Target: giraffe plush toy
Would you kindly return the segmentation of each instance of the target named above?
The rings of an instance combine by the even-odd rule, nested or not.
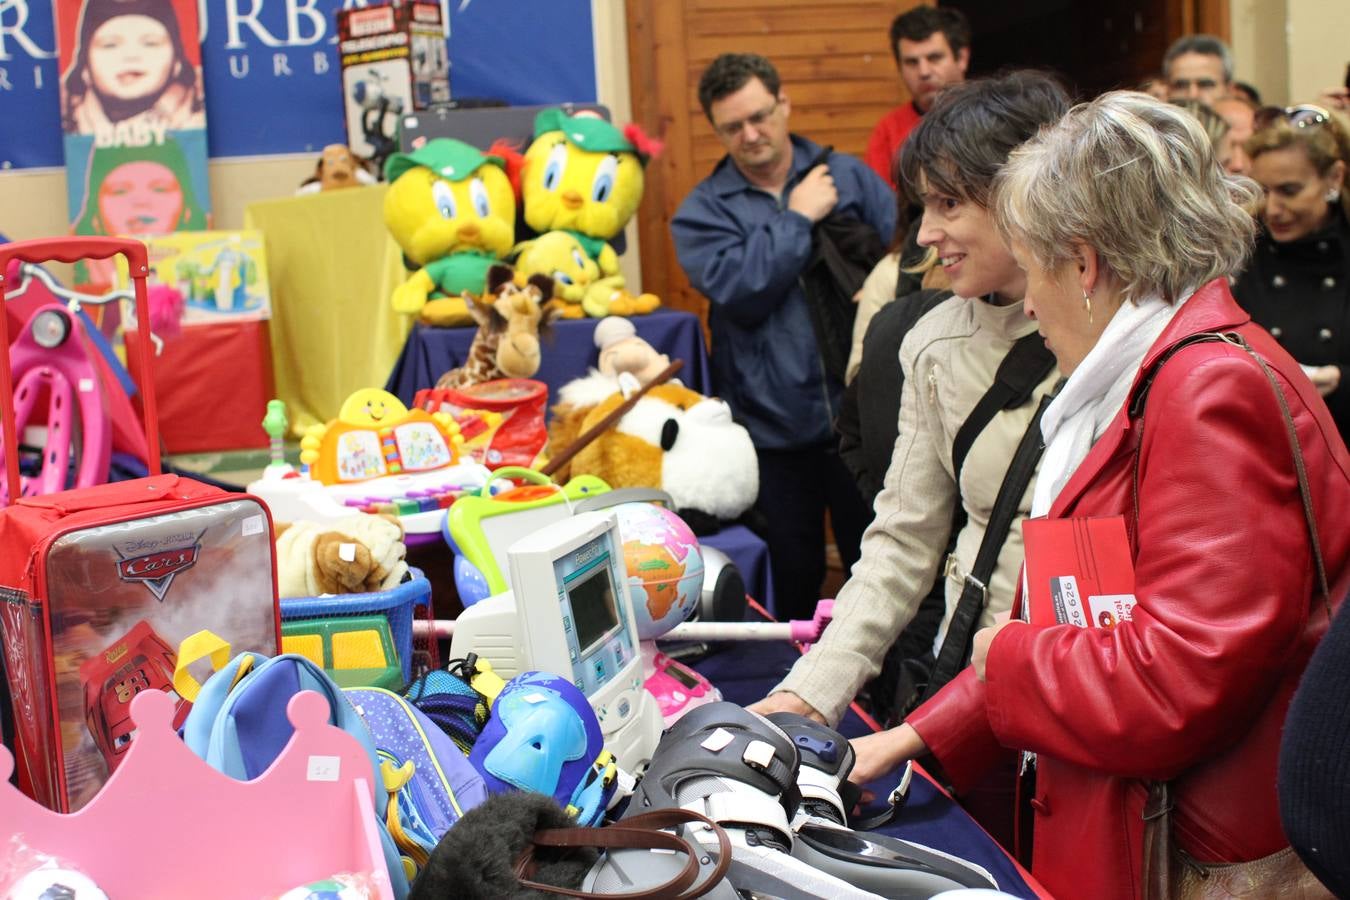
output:
[[[493,265],[487,274],[487,294],[476,298],[467,292],[463,295],[470,313],[479,326],[464,365],[448,371],[437,380],[436,389],[453,389],[501,378],[530,378],[538,371],[541,359],[540,340],[560,313],[556,308],[544,308],[545,302],[552,297],[554,287],[552,279],[543,275],[532,275],[523,286],[516,283],[513,270],[509,266]]]

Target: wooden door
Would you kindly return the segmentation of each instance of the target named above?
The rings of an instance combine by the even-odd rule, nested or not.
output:
[[[643,289],[658,294],[667,306],[706,314],[706,300],[691,287],[678,264],[668,226],[681,201],[724,154],[699,105],[696,86],[704,69],[719,53],[754,52],[768,57],[777,67],[792,104],[791,127],[794,132],[861,157],[873,126],[882,115],[906,98],[888,44],[889,24],[895,15],[918,4],[918,0],[660,0],[626,0],[633,119],[665,141],[665,153],[649,165],[643,202],[639,212]]]
[[[1114,88],[1134,88],[1146,78],[1160,72],[1162,58],[1171,42],[1182,35],[1203,32],[1229,40],[1228,0],[1025,0],[1016,4],[1003,0],[944,0],[943,5],[958,8],[968,16],[973,30],[970,76],[987,75],[1009,68],[1028,67],[1048,69],[1060,75],[1071,92],[1084,99]]]

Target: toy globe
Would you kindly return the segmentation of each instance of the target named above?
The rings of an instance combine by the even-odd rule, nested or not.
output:
[[[663,507],[643,502],[632,502],[614,506],[623,543],[623,554],[628,575],[627,581],[640,639],[653,640],[690,617],[699,603],[704,575],[704,565],[697,538],[689,527],[679,516]]]
[[[660,652],[655,639],[689,618],[698,607],[703,589],[704,564],[698,541],[689,526],[676,514],[660,506],[638,501],[613,506],[622,540],[628,588],[641,646],[646,690],[657,699],[666,728],[695,707],[722,699],[719,691],[694,670]]]

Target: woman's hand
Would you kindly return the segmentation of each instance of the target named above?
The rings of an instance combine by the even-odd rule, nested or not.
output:
[[[1319,103],[1328,109],[1334,109],[1344,112],[1350,111],[1350,87],[1338,86],[1325,89],[1318,96]]]
[[[971,664],[975,669],[978,679],[982,682],[986,680],[986,674],[985,669],[990,645],[999,632],[1010,623],[1010,612],[999,613],[995,618],[995,624],[980,630],[974,634]]]
[[[801,715],[823,724],[828,724],[824,716],[813,707],[794,693],[789,691],[780,691],[771,694],[767,697],[747,707],[751,711],[766,716],[775,712],[789,712]]]
[[[916,730],[907,724],[902,724],[896,728],[854,739],[850,742],[855,752],[855,763],[848,777],[851,782],[861,785],[873,781],[902,766],[905,762],[925,753],[928,748]]]
[[[1310,379],[1321,395],[1326,396],[1337,390],[1341,376],[1340,366],[1334,364],[1329,365],[1308,367],[1306,370]]]

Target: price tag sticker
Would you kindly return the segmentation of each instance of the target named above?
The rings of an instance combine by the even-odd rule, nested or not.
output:
[[[312,755],[308,758],[307,775],[307,780],[313,782],[336,782],[340,777],[341,757]]]

